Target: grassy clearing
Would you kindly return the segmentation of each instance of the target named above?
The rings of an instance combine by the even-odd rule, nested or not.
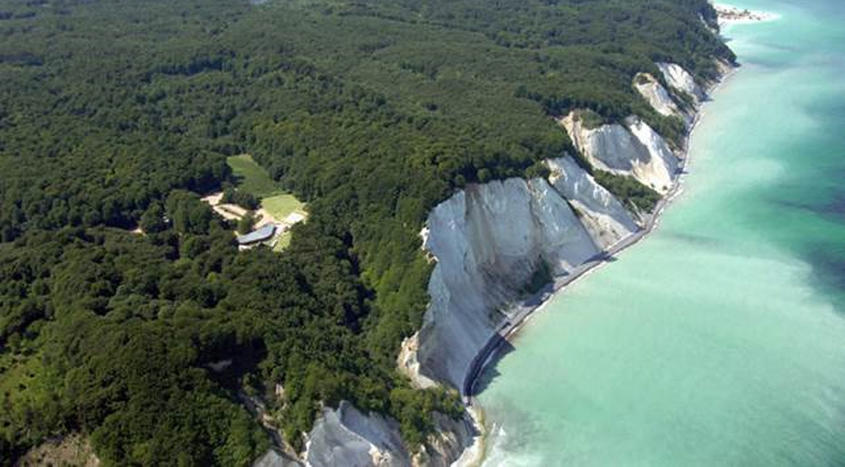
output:
[[[276,182],[270,177],[266,170],[257,164],[249,154],[227,157],[227,163],[231,168],[237,180],[238,189],[243,190],[259,198],[264,198],[274,196],[283,193]]]
[[[305,213],[304,204],[292,195],[288,194],[282,194],[262,199],[261,206],[263,208],[271,215],[280,221],[282,220],[291,213],[296,212]]]

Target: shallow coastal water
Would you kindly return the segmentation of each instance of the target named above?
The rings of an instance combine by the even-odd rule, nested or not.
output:
[[[837,0],[772,1],[744,0],[738,6],[777,12],[783,17],[775,22],[732,26],[724,30],[744,66],[709,103],[691,142],[692,162],[682,195],[669,207],[658,230],[614,261],[572,285],[533,317],[515,341],[515,349],[486,372],[480,397],[492,433],[488,441],[486,465],[845,465],[845,78],[845,4]]]

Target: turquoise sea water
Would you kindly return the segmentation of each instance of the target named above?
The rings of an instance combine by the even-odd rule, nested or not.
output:
[[[745,66],[716,93],[691,141],[692,162],[683,193],[668,209],[657,232],[560,294],[530,321],[515,342],[516,350],[504,356],[485,376],[486,386],[480,397],[492,435],[488,438],[486,465],[577,465],[712,466],[845,465],[845,2],[839,0],[743,1],[740,6],[777,12],[783,17],[771,23],[732,26],[723,31]]]

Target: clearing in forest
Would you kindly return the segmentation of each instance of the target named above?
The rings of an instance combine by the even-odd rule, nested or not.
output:
[[[269,175],[266,170],[257,164],[249,154],[227,157],[227,163],[231,168],[235,176],[237,189],[251,194],[260,200],[260,209],[255,212],[260,218],[255,227],[259,227],[268,224],[278,225],[280,234],[274,246],[274,251],[280,251],[289,245],[291,234],[289,227],[307,218],[307,213],[304,203],[291,194],[284,191],[278,185]],[[207,200],[223,217],[239,219],[247,212],[237,206],[226,204],[219,204],[219,198],[214,200]],[[243,212],[236,213],[226,208],[236,208]]]
[[[237,188],[253,195],[257,198],[261,199],[285,193],[269,175],[266,170],[257,164],[249,154],[242,155],[227,157],[227,163],[233,171],[236,180]]]
[[[286,222],[293,224],[297,221],[289,222],[288,217],[294,213],[300,214],[303,218],[307,215],[304,209],[304,204],[292,195],[288,194],[283,194],[261,199],[261,209],[278,221]]]

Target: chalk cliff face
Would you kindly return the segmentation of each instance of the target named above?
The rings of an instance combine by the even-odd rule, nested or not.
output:
[[[420,371],[421,365],[418,358],[419,352],[419,331],[413,335],[405,339],[402,343],[397,361],[398,367],[401,372],[410,378],[413,385],[418,388],[428,388],[436,386],[437,382],[427,377]],[[431,289],[431,283],[428,288]]]
[[[546,161],[547,166],[551,169],[550,181],[556,190],[568,200],[579,216],[580,220],[596,243],[602,249],[606,249],[639,229],[631,215],[615,197],[606,189],[599,184],[569,156],[561,158]]]
[[[479,434],[473,422],[468,416],[455,421],[444,414],[434,412],[433,417],[436,434],[429,437],[420,451],[412,456],[412,466],[439,467],[447,467],[451,465],[471,465],[473,454],[467,448],[477,441]]]
[[[562,274],[598,253],[599,249],[564,198],[543,179],[530,180],[509,179],[469,187],[440,204],[429,214],[425,247],[437,260],[429,285],[431,302],[418,337],[419,345],[417,356],[420,372],[429,379],[446,382],[459,389],[471,361],[485,344],[503,318],[503,306],[518,296],[544,261],[554,274]]]
[[[374,412],[366,416],[347,402],[343,401],[336,410],[325,408],[322,415],[316,422],[308,437],[305,459],[307,464],[317,467],[322,466],[401,466],[410,465],[410,457],[402,442],[397,422]]]
[[[729,74],[735,69],[735,65],[728,61],[720,58],[713,60],[716,66],[718,71],[718,75],[723,78]],[[715,84],[714,82],[710,84]]]
[[[664,86],[651,75],[646,73],[639,73],[634,80],[634,87],[659,114],[666,116],[678,116],[686,119],[688,116],[683,114]]]
[[[706,97],[705,93],[695,81],[692,75],[680,66],[673,63],[656,63],[668,84],[672,87],[681,91],[685,92],[695,99],[696,102],[702,102]]]
[[[305,465],[316,467],[367,467],[371,466],[390,467],[420,466],[447,467],[457,460],[478,434],[472,422],[466,418],[455,420],[436,412],[432,414],[436,433],[430,436],[418,452],[411,455],[403,443],[399,430],[399,424],[394,420],[376,413],[364,414],[344,400],[336,410],[325,408],[308,436],[307,447],[304,455]],[[295,464],[290,460],[274,451],[268,451],[253,467],[284,467]]]
[[[430,279],[428,290],[431,298],[421,331],[404,341],[397,365],[419,387],[428,387],[442,382],[461,389],[470,363],[492,336],[541,264],[545,263],[555,275],[564,274],[641,229],[634,217],[610,192],[599,184],[571,158],[567,157],[545,161],[551,172],[549,181],[512,179],[467,187],[434,208],[422,233],[425,249],[437,262]],[[629,175],[663,193],[670,189],[678,172],[679,161],[662,137],[637,116],[631,116],[622,123],[587,128],[574,111],[560,121],[579,151],[593,167],[619,174]],[[703,96],[691,76],[677,65],[664,64],[673,86]],[[650,76],[655,105],[666,111],[680,112],[669,92]]]
[[[253,463],[251,467],[298,467],[302,465],[299,461],[292,459],[284,454],[273,449],[270,449],[260,458]]]
[[[616,174],[631,176],[646,185],[661,193],[665,193],[670,189],[678,167],[678,160],[669,148],[664,139],[637,116],[628,117],[622,124],[607,124],[594,128],[589,128],[584,124],[577,111],[574,111],[560,120],[560,124],[565,128],[577,149],[590,163],[593,167]]]

